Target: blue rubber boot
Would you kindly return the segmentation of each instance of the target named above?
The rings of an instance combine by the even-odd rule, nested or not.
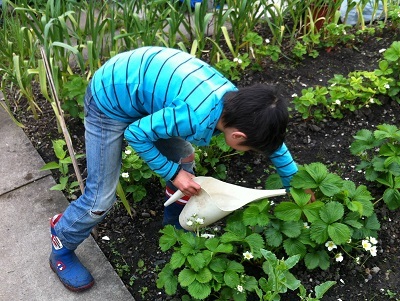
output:
[[[94,279],[90,273],[82,264],[73,251],[68,249],[63,246],[55,231],[54,226],[62,216],[61,214],[55,216],[51,219],[50,223],[52,246],[52,251],[49,260],[51,269],[55,272],[65,287],[72,291],[77,292],[91,288],[94,283]]]

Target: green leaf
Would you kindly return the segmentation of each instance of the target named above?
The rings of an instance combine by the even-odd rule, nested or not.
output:
[[[287,255],[291,256],[299,254],[299,255],[303,256],[305,255],[307,250],[305,245],[299,240],[298,239],[288,238],[290,239],[286,239],[283,243],[283,246]]]
[[[172,254],[170,261],[171,268],[174,269],[180,268],[185,262],[186,258],[183,254],[178,251]]]
[[[399,208],[400,206],[400,192],[398,189],[388,188],[387,188],[384,193],[383,195],[383,199],[386,204],[390,210],[395,210]]]
[[[343,184],[343,181],[338,175],[334,174],[328,174],[321,183],[320,182],[319,188],[324,195],[328,196],[332,196],[340,192]]]
[[[274,228],[270,227],[265,231],[266,243],[270,246],[275,247],[279,247],[282,243],[282,236],[281,232]]]
[[[265,210],[259,210],[261,209],[257,206],[250,206],[244,210],[242,220],[245,225],[254,226],[258,225],[260,226],[264,226],[268,224],[269,220],[269,218],[267,214],[267,211],[263,212]]]
[[[302,221],[298,221],[298,222],[284,222],[281,228],[282,233],[291,238],[298,237],[301,233],[302,230],[304,226]]]
[[[310,175],[314,180],[316,183],[320,183],[325,179],[328,174],[328,170],[327,170],[326,166],[321,163],[317,162],[304,166],[305,169]]]
[[[159,241],[159,245],[162,251],[164,251],[164,252],[168,250],[177,243],[177,239],[174,226],[168,225],[167,225],[159,232],[163,234],[162,236],[161,236]]]
[[[209,285],[201,283],[195,280],[195,281],[188,286],[188,291],[190,295],[194,298],[199,299],[204,299],[208,297],[211,293],[211,289]]]
[[[330,258],[328,254],[325,250],[319,250],[319,251],[306,254],[304,258],[305,266],[306,264],[307,269],[314,269],[318,267],[319,267],[323,270],[325,270],[329,267],[330,263]]]
[[[239,276],[237,272],[231,270],[227,270],[224,275],[224,279],[225,283],[228,287],[235,288],[240,284],[240,280]]]
[[[400,131],[395,125],[387,124],[382,124],[377,126],[377,130],[374,131],[374,135],[376,139],[381,140],[393,138],[396,139],[396,138],[399,139],[400,137]]]
[[[295,202],[300,208],[304,208],[310,201],[311,195],[305,192],[304,189],[299,189],[291,188],[290,193]]]
[[[209,250],[214,253],[231,253],[233,249],[233,246],[230,244],[224,244],[219,242],[221,241],[217,238],[206,239],[205,245],[207,248]]]
[[[186,268],[181,271],[178,276],[178,280],[180,284],[182,287],[186,287],[193,283],[193,280],[194,282],[196,278],[196,274],[195,272],[191,270]]]
[[[54,169],[58,169],[59,168],[59,164],[55,162],[50,162],[44,165],[44,166],[40,168],[41,171]]]
[[[336,284],[336,281],[327,281],[321,284],[316,286],[315,289],[315,295],[318,300],[322,298],[327,291],[334,285]]]
[[[227,268],[227,272],[229,269],[229,271],[233,271],[238,273],[242,273],[244,272],[244,268],[243,265],[235,261],[230,261],[228,264]]]
[[[187,256],[187,260],[193,270],[197,272],[198,271],[204,267],[206,263],[206,261],[202,253],[198,253],[194,255],[189,255]]]
[[[303,212],[307,218],[308,222],[313,222],[320,219],[319,216],[320,207],[321,208],[325,206],[326,205],[322,202],[320,201],[316,201],[308,204],[304,207]]]
[[[206,267],[202,269],[196,274],[196,280],[200,282],[201,283],[207,283],[211,281],[212,279],[212,274],[210,270]]]
[[[55,154],[58,159],[63,159],[66,157],[67,151],[63,149],[66,144],[67,143],[63,140],[54,140],[53,142],[52,140],[53,147]]]
[[[351,232],[348,226],[344,224],[340,223],[335,223],[328,226],[328,232],[329,236],[336,245],[340,245],[346,243],[351,237]]]
[[[302,211],[297,204],[290,202],[280,202],[275,208],[274,212],[276,217],[282,220],[287,221],[297,221],[301,218]]]
[[[243,239],[246,237],[247,227],[240,221],[236,221],[234,222],[229,222],[225,228],[225,231],[230,233],[233,234],[241,239]],[[230,242],[228,241],[223,241],[224,242]],[[222,241],[222,237],[221,236],[221,241]]]
[[[227,268],[228,264],[228,260],[224,258],[216,257],[217,258],[213,258],[210,263],[209,266],[210,269],[216,272],[225,272]]]
[[[329,236],[328,235],[328,225],[322,221],[316,221],[310,225],[310,235],[311,239],[320,244],[325,243],[327,240]]]
[[[242,241],[242,239],[245,237],[241,237],[234,233],[230,232],[225,232],[221,237],[221,242],[225,243],[229,243],[233,242]]]
[[[60,180],[60,183],[51,187],[50,190],[54,190],[61,191],[65,189],[67,185],[68,181],[68,177],[60,177],[59,182]]]
[[[318,187],[318,185],[308,172],[305,171],[300,169],[293,177],[291,183],[291,184],[294,188],[301,189],[312,189]]]
[[[284,271],[285,279],[284,285],[288,288],[293,291],[297,289],[300,286],[301,282],[300,280],[296,279],[294,275],[287,271]]]
[[[326,224],[330,224],[342,218],[344,214],[344,209],[343,205],[338,202],[333,201],[328,203],[325,206],[320,209],[320,216],[321,220],[325,222]]]
[[[260,249],[264,248],[264,241],[261,235],[257,233],[253,233],[245,238],[244,241],[249,245],[251,252],[255,258],[260,258],[261,256]]]
[[[171,269],[169,264],[166,264],[159,274],[156,283],[158,289],[164,288],[166,293],[169,295],[173,295],[176,293],[177,289],[178,281],[178,277],[174,275],[173,270]]]
[[[364,129],[363,129],[359,131],[358,131],[354,137],[355,141],[351,144],[350,149],[351,153],[354,155],[358,155],[362,153],[366,150],[373,148],[376,146],[376,141],[374,138],[372,131]]]
[[[280,175],[276,173],[269,175],[268,177],[265,184],[265,189],[279,189],[283,187],[283,185]]]

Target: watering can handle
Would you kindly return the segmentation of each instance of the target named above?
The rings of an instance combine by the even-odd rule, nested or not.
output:
[[[165,208],[166,207],[170,205],[178,200],[184,196],[184,194],[179,190],[177,190],[164,204]]]

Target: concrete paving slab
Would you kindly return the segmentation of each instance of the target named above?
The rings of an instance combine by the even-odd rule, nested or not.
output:
[[[50,171],[40,171],[40,168],[45,164],[21,128],[20,128],[15,124],[4,110],[0,108],[0,180],[0,195],[8,192],[18,187],[25,185],[50,174]]]
[[[87,291],[80,293],[71,292],[64,287],[49,267],[48,258],[51,247],[50,241],[49,220],[52,216],[64,210],[68,203],[61,192],[48,190],[56,183],[50,175],[34,182],[0,196],[0,300],[27,300],[31,301],[56,300],[64,301],[75,300],[134,300],[92,237],[88,238],[77,250],[77,254],[85,265],[91,272],[96,281],[94,287]]]

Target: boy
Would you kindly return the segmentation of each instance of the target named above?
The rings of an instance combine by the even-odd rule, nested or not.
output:
[[[228,145],[239,151],[255,151],[267,154],[276,168],[287,189],[291,178],[298,170],[283,142],[288,121],[287,105],[269,86],[259,85],[238,89],[217,71],[202,61],[178,50],[159,47],[145,47],[122,53],[110,59],[95,73],[85,95],[85,134],[87,169],[88,173],[85,190],[82,196],[68,206],[64,213],[51,218],[52,250],[50,257],[50,266],[65,286],[74,291],[81,291],[90,288],[95,281],[73,252],[79,244],[90,235],[92,228],[102,221],[115,202],[115,193],[120,174],[121,156],[124,136],[127,141],[151,168],[167,181],[167,197],[179,188],[185,195],[181,200],[165,208],[163,223],[180,227],[178,217],[188,199],[199,192],[200,186],[193,180],[194,150],[191,143],[201,146],[209,144],[212,135],[222,132]]]

